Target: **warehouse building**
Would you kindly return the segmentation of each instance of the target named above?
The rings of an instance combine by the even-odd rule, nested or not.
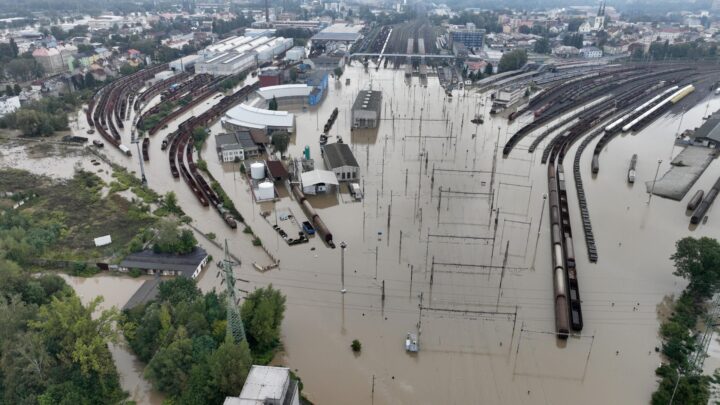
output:
[[[382,101],[382,95],[381,91],[365,90],[364,91],[360,91],[353,105],[351,113],[351,119],[353,128],[375,128],[379,125]]]
[[[240,73],[270,62],[276,57],[281,55],[293,46],[293,40],[286,38],[272,38],[265,36],[254,37],[244,36],[240,37],[232,37],[207,47],[201,52],[202,60],[195,63],[196,73],[206,73],[214,75],[231,75]]]
[[[339,181],[356,181],[359,176],[359,165],[352,152],[349,145],[344,143],[335,143],[326,145],[322,148],[324,161],[327,169],[332,171]]]
[[[347,51],[356,42],[362,38],[361,31],[364,25],[356,25],[344,23],[338,23],[330,26],[315,34],[311,39],[311,48],[321,49],[327,52],[335,50]]]
[[[286,111],[274,111],[253,107],[245,104],[241,104],[230,109],[221,120],[223,128],[230,130],[254,129],[263,131],[265,134],[270,135],[275,132],[280,131],[294,132],[294,115]]]
[[[165,253],[156,253],[151,250],[145,250],[135,253],[130,254],[119,264],[119,271],[124,272],[128,272],[132,269],[138,269],[145,272],[149,275],[158,274],[164,276],[183,276],[188,278],[195,279],[207,264],[209,256],[205,250],[199,247],[195,247],[191,253],[181,255]]]

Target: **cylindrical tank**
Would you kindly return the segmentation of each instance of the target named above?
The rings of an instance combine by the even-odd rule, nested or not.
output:
[[[257,198],[259,200],[269,200],[274,198],[274,186],[272,182],[263,182],[258,185]]]
[[[255,162],[250,165],[252,179],[257,180],[261,180],[265,178],[265,168],[264,164],[259,162]]]
[[[306,145],[304,149],[304,156],[306,160],[309,160],[310,158],[310,147]]]
[[[704,194],[703,190],[698,190],[693,197],[692,197],[687,206],[687,210],[694,211],[702,200],[704,195]]]

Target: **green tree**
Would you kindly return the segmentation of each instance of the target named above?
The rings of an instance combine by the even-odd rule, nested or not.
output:
[[[101,311],[92,319],[103,299],[99,296],[84,307],[77,296],[72,295],[62,298],[54,297],[49,304],[41,307],[38,312],[38,319],[29,323],[32,329],[40,332],[50,353],[58,358],[60,362],[68,365],[77,364],[84,375],[95,373],[101,375],[109,375],[115,372],[115,367],[107,346],[108,342],[117,342],[118,336],[115,327],[120,318],[119,312],[115,309]]]
[[[275,96],[272,96],[274,97],[270,100],[268,109],[273,111],[277,111],[278,109],[278,104],[277,100]]]
[[[544,54],[549,54],[551,53],[551,49],[549,41],[547,38],[541,38],[537,40],[536,39],[533,50],[535,53]]]
[[[674,275],[682,277],[689,281],[688,290],[702,299],[708,298],[717,290],[720,283],[720,245],[716,239],[705,237],[697,238],[687,237],[680,240],[676,243],[676,251],[671,257],[675,264],[676,269]]]
[[[191,252],[198,243],[191,231],[187,229],[179,229],[177,221],[169,220],[163,220],[158,223],[157,233],[153,249],[157,253],[163,253],[186,254]]]
[[[159,349],[147,366],[144,376],[150,380],[155,388],[172,396],[178,396],[186,389],[189,378],[189,374],[193,363],[193,353],[192,340],[186,337],[174,341],[166,347]]]
[[[289,144],[290,136],[288,132],[282,131],[277,131],[272,136],[271,143],[275,148],[278,151],[282,154],[286,152]]]
[[[573,18],[575,19],[571,19],[568,23],[568,31],[571,32],[577,32],[581,24],[582,25],[585,21],[585,20],[581,18]]]
[[[94,77],[92,73],[88,71],[85,75],[84,78],[84,87],[87,88],[93,88],[96,86],[96,82]]]
[[[261,352],[271,350],[279,344],[280,328],[284,316],[285,304],[285,297],[279,290],[273,289],[272,284],[267,287],[259,289],[250,294],[242,305],[241,314],[246,326],[247,337],[251,348]]]
[[[525,50],[517,49],[512,51],[504,53],[499,63],[498,68],[498,73],[519,69],[524,66],[527,61],[527,54]]]
[[[493,66],[492,64],[488,62],[485,67],[483,73],[484,75],[489,76],[493,74]]]
[[[201,296],[201,292],[197,287],[194,280],[184,277],[177,277],[170,280],[164,281],[159,285],[158,298],[160,301],[172,303],[172,305],[176,305],[182,302],[191,302],[197,299]]]
[[[334,70],[334,74],[336,78],[337,79],[338,79],[342,76],[343,72],[343,69],[340,67],[336,67]]]
[[[12,86],[8,84],[5,88],[5,94],[8,96],[14,96],[15,94]]]
[[[21,91],[22,91],[21,86],[17,83],[15,83],[13,87],[14,93],[16,95],[20,95]]]
[[[291,81],[294,82],[298,79],[298,69],[295,67],[291,67],[293,68],[290,68],[289,76]]]
[[[237,344],[231,341],[226,340],[210,356],[208,360],[209,367],[212,378],[217,390],[222,396],[239,395],[253,362],[250,350],[247,342],[243,341]]]

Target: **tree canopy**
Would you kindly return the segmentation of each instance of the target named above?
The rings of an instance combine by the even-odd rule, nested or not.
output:
[[[141,360],[147,363],[145,375],[157,389],[167,394],[174,403],[185,404],[221,404],[226,396],[239,394],[252,364],[267,364],[279,345],[279,330],[284,314],[285,296],[271,287],[258,289],[248,297],[242,309],[248,340],[235,343],[227,333],[227,320],[226,297],[213,291],[202,295],[192,279],[178,278],[160,283],[157,301],[125,311],[127,320],[122,327],[131,348]]]
[[[504,53],[501,58],[498,67],[498,73],[519,69],[524,66],[527,61],[527,54],[525,50],[517,49],[512,51]]]

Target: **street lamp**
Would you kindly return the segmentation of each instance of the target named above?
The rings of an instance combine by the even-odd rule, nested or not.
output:
[[[651,200],[652,195],[654,191],[655,186],[657,177],[659,172],[660,164],[661,166],[662,161],[661,159],[658,160],[658,164],[655,175],[652,185],[651,190],[648,199],[649,200],[645,203],[649,205]]]
[[[344,252],[347,245],[344,241],[341,241],[340,245],[341,251],[341,288],[340,292],[344,294],[347,290],[345,289],[344,282]]]

